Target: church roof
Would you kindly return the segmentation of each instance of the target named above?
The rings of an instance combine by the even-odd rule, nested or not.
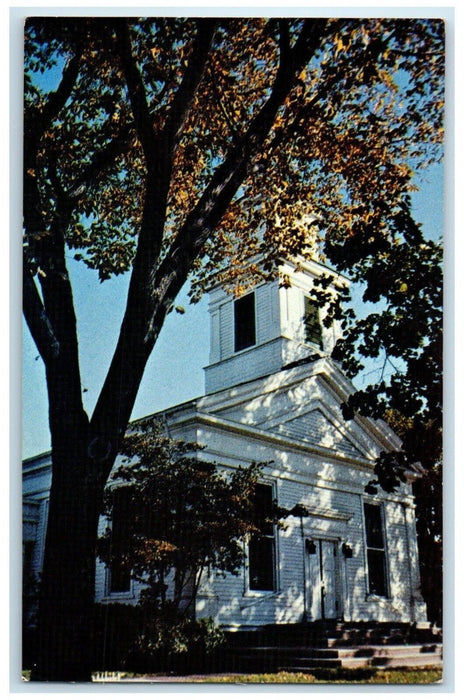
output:
[[[399,449],[401,443],[398,438],[384,422],[357,416],[352,421],[344,421],[340,407],[354,388],[332,360],[315,355],[312,361],[297,364],[281,371],[228,388],[167,410],[164,415],[169,425],[178,426],[198,421],[212,423],[218,428],[228,431],[237,431],[261,439],[290,444],[299,449],[314,451],[349,461],[372,462],[381,450]]]

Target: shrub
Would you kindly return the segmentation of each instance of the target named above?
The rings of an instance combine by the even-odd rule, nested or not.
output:
[[[177,621],[155,618],[144,623],[142,632],[137,636],[135,643],[124,662],[124,669],[132,672],[145,673],[162,671],[179,673],[204,672],[214,670],[217,662],[217,653],[222,647],[225,642],[225,637],[222,631],[216,627],[212,619],[201,619],[196,621],[182,618]]]
[[[115,604],[96,604],[94,620],[94,670],[122,670],[137,673],[172,672],[181,673],[214,670],[216,666],[217,653],[225,642],[224,633],[216,627],[212,619],[195,620],[155,615],[149,607]]]

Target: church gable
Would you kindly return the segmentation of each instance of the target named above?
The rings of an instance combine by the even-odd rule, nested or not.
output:
[[[341,397],[330,390],[326,374],[323,370],[328,367],[328,360],[321,360],[315,364],[275,375],[243,386],[231,393],[225,392],[203,400],[200,410],[231,422],[245,425],[271,435],[282,437],[308,447],[331,452],[335,455],[357,460],[371,460],[377,457],[379,446],[367,423],[361,424],[357,421],[344,422],[340,409]]]
[[[366,458],[365,453],[361,451],[347,435],[342,432],[324,413],[319,407],[304,414],[286,421],[271,429],[271,432],[276,432],[287,437],[316,446],[325,448],[348,456],[354,458]]]

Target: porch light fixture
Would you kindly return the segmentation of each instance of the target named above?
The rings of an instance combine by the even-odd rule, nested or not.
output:
[[[310,514],[308,510],[303,504],[299,503],[298,503],[287,513],[290,515],[301,518],[306,517]]]
[[[342,548],[342,552],[346,559],[352,558],[353,554],[352,548],[351,544],[347,543],[343,543]]]
[[[316,543],[312,540],[306,539],[305,544],[305,546],[307,554],[316,554]]]

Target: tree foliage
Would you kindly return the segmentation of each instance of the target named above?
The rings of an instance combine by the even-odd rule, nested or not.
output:
[[[437,307],[440,277],[437,247],[425,240],[409,209],[415,173],[440,157],[442,148],[444,51],[443,22],[434,19],[228,18],[185,18],[43,17],[27,19],[25,37],[24,191],[24,315],[46,368],[53,464],[53,476],[42,590],[42,661],[56,666],[40,673],[50,679],[86,679],[85,662],[78,672],[78,649],[85,650],[86,617],[76,604],[73,621],[55,637],[49,626],[62,624],[70,598],[91,601],[96,524],[103,490],[123,438],[148,359],[178,292],[190,277],[193,301],[216,279],[239,294],[250,284],[277,274],[279,260],[317,254],[366,286],[365,299],[384,300],[386,309],[358,324],[349,314],[345,317],[347,336],[337,355],[353,372],[352,349],[370,357],[377,351],[404,360],[405,372],[354,397],[347,408],[375,414],[389,402],[417,418],[418,430],[409,435],[397,462],[425,457],[421,444],[436,444],[440,365]],[[132,271],[125,312],[113,358],[91,417],[83,408],[75,311],[66,258],[69,253],[97,272],[100,279]],[[331,315],[343,314],[334,302]]]
[[[403,416],[401,427],[402,449],[397,452],[382,454],[377,461],[376,468],[377,479],[386,490],[392,490],[403,480],[411,464],[420,463],[424,469],[432,469],[441,458],[442,442],[443,293],[441,248],[436,242],[423,240],[417,231],[414,246],[402,241],[364,264],[365,285],[364,301],[383,302],[380,308],[360,319],[345,322],[345,335],[335,348],[334,357],[342,360],[349,375],[353,376],[363,368],[364,358],[379,358],[382,368],[377,375],[377,380],[366,388],[352,394],[343,409],[346,418],[351,418],[356,410],[378,419],[394,414]]]
[[[201,459],[201,447],[195,443],[188,443],[163,436],[156,423],[148,421],[140,424],[125,438],[122,449],[123,462],[116,470],[106,491],[104,512],[111,519],[114,514],[114,502],[122,493],[125,497],[125,509],[129,519],[127,537],[121,542],[114,544],[111,525],[100,538],[98,550],[100,558],[110,565],[114,561],[123,561],[131,571],[133,579],[140,582],[143,587],[141,598],[142,604],[149,605],[151,613],[161,617],[179,617],[192,610],[202,576],[208,569],[237,574],[244,560],[244,539],[248,535],[259,531],[259,523],[254,520],[253,499],[257,482],[261,474],[261,465],[253,464],[245,468],[239,467],[230,474],[221,474],[215,465]]]
[[[412,483],[416,506],[416,528],[418,540],[421,587],[421,592],[427,605],[427,619],[440,625],[443,621],[443,461],[440,454],[436,459],[435,463],[422,470],[421,476]],[[384,417],[389,425],[402,440],[407,439],[408,434],[414,429],[414,419],[407,418],[396,410],[388,409]]]

